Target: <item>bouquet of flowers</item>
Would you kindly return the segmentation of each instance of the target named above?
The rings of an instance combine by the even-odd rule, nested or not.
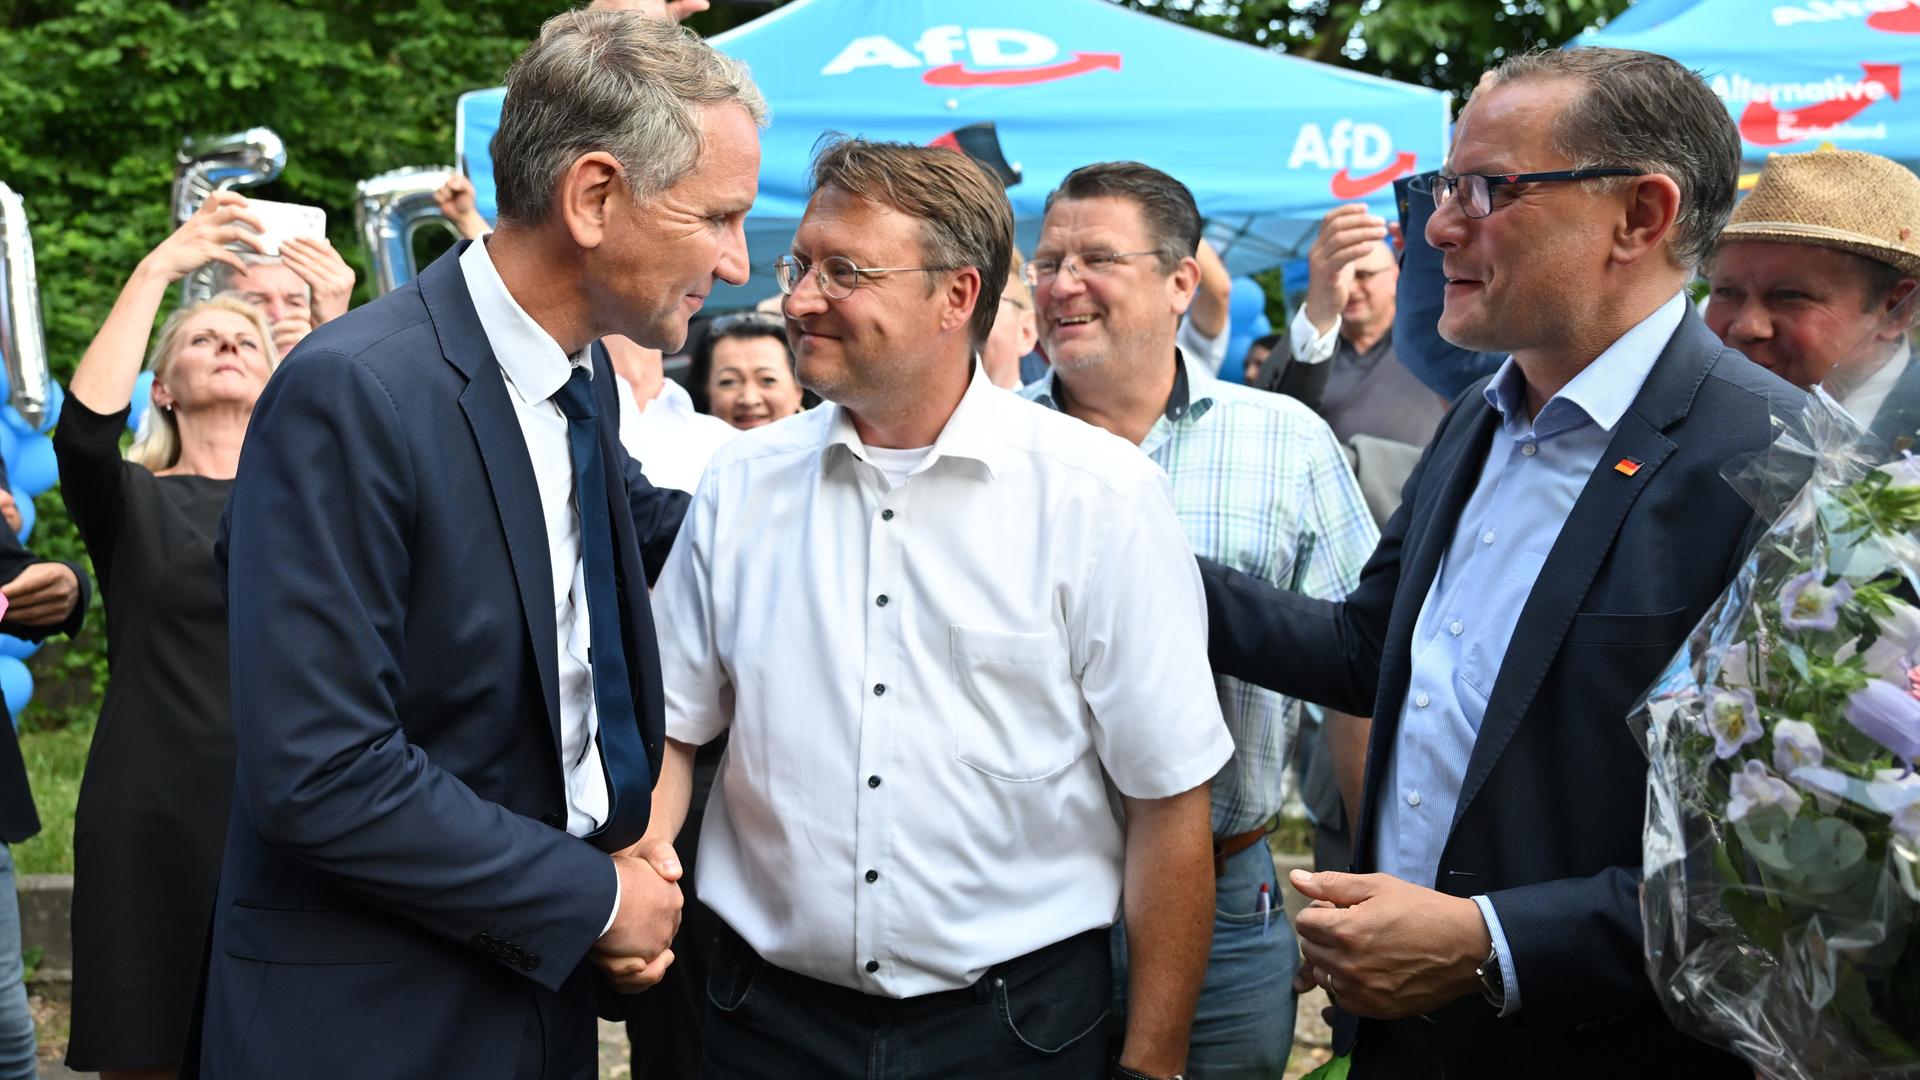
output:
[[[1733,479],[1775,522],[1634,716],[1651,758],[1643,901],[1649,971],[1668,1011],[1682,1028],[1733,1049],[1771,1077],[1920,1077],[1920,774],[1913,768],[1920,757],[1920,458],[1869,449],[1850,418],[1821,393],[1809,408],[1804,437],[1789,435]]]

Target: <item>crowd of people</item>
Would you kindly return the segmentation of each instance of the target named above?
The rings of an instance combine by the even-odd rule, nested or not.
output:
[[[1674,1028],[1644,970],[1638,893],[1647,762],[1623,718],[1739,567],[1757,523],[1722,469],[1794,429],[1808,393],[1825,388],[1885,456],[1907,449],[1920,426],[1920,382],[1902,316],[1920,275],[1920,178],[1891,160],[1848,150],[1774,156],[1736,206],[1740,137],[1701,78],[1663,56],[1593,48],[1511,57],[1487,75],[1460,115],[1444,169],[1397,183],[1398,218],[1331,207],[1308,251],[1309,286],[1284,330],[1228,357],[1230,278],[1179,178],[1134,161],[1087,163],[1049,194],[1035,250],[1021,254],[1000,180],[956,151],[843,138],[822,145],[807,210],[761,309],[702,315],[715,283],[742,284],[766,106],[746,70],[673,24],[699,0],[557,15],[514,65],[494,146],[499,221],[488,224],[459,176],[437,198],[464,240],[406,287],[352,311],[353,271],[323,239],[263,252],[245,197],[218,191],[137,267],[74,373],[55,440],[63,493],[103,592],[111,674],[76,811],[72,1067],[109,1077],[593,1076],[596,1015],[629,1022],[637,1077],[1275,1077],[1289,1060],[1298,994],[1319,986],[1353,1077],[1753,1075],[1753,1067]],[[1,630],[35,638],[77,630],[93,584],[79,566],[39,561],[0,529]],[[0,1075],[34,1074],[17,944],[0,942]],[[1296,783],[1316,828],[1315,871],[1280,881],[1266,841]],[[0,837],[15,843],[37,828],[13,744],[0,739]],[[171,287],[211,264],[216,294],[155,322]],[[153,373],[149,414],[130,450],[119,447],[142,367]],[[1311,902],[1290,924],[1283,884]]]

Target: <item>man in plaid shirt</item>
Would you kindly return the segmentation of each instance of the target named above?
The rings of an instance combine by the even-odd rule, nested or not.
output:
[[[1222,382],[1176,349],[1176,328],[1197,287],[1201,219],[1188,188],[1158,170],[1134,163],[1102,163],[1075,170],[1049,198],[1039,243],[1024,272],[1034,290],[1040,339],[1053,366],[1048,376],[1020,391],[1032,400],[1101,426],[1134,442],[1168,473],[1179,519],[1196,553],[1312,597],[1339,600],[1353,587],[1379,536],[1345,456],[1326,423],[1293,399]],[[1218,677],[1220,702],[1235,743],[1235,755],[1212,785],[1212,813],[1218,898],[1212,949],[1193,1029],[1188,1071],[1200,1077],[1265,1078],[1281,1075],[1292,1043],[1297,949],[1281,907],[1273,863],[1263,839],[1282,801],[1281,777],[1299,711],[1296,701],[1231,678]],[[1116,986],[1124,989],[1125,931],[1116,934]],[[1352,729],[1366,721],[1333,718]]]

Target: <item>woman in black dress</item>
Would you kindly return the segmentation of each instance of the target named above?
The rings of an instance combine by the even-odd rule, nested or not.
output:
[[[114,1079],[174,1076],[183,1049],[216,891],[233,786],[234,750],[229,705],[227,621],[212,546],[252,409],[274,366],[272,333],[258,308],[226,294],[171,315],[155,341],[149,363],[155,373],[148,436],[122,459],[119,447],[147,339],[168,287],[208,261],[241,262],[224,244],[248,240],[243,223],[255,223],[240,196],[217,191],[196,215],[141,262],[76,370],[54,439],[63,498],[91,555],[105,605],[110,679],[86,767],[75,820],[74,975],[69,1067]]]

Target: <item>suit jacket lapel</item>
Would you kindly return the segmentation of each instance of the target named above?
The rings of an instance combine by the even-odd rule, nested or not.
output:
[[[560,714],[558,696],[558,652],[550,556],[537,485],[525,441],[496,358],[480,324],[458,263],[465,241],[422,272],[418,283],[446,359],[470,380],[459,401],[473,431],[500,520],[542,690],[556,755],[560,745]]]
[[[1662,432],[1685,416],[1702,381],[1723,347],[1690,310],[1661,354],[1633,404],[1623,416],[1563,526],[1527,600],[1506,651],[1463,780],[1452,823],[1456,826],[1526,715],[1630,509],[1676,447]],[[1642,462],[1631,477],[1616,471],[1614,465],[1625,456]]]

